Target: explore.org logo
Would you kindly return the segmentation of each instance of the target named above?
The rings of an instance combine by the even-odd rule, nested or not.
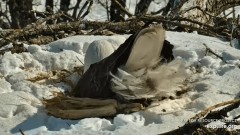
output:
[[[213,128],[211,129],[222,128],[228,128],[235,129],[240,128],[240,126],[236,124],[236,123],[240,122],[236,119],[232,120],[224,119],[189,119],[191,120],[187,120],[187,122],[192,123],[198,123],[203,125],[207,128]],[[218,123],[221,122],[223,123]]]

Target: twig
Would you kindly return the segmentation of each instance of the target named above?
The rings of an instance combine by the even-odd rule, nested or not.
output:
[[[238,6],[240,5],[240,0],[229,0],[225,2],[223,2],[223,1],[218,4],[215,4],[215,7],[213,8],[215,12],[216,17],[217,16],[223,12],[224,11],[233,7]]]
[[[108,22],[110,19],[110,15],[108,14],[110,14],[108,2],[110,0],[105,0],[105,4],[100,0],[98,0],[98,3],[103,7],[106,9],[107,18]]]
[[[71,16],[68,14],[63,12],[62,16],[60,17],[65,18],[70,21],[74,21],[75,19]]]
[[[60,17],[64,14],[63,12],[59,12],[57,13],[52,15],[45,18],[40,19],[35,22],[32,26],[31,29],[34,25],[35,26],[42,24],[44,22],[49,21],[47,20],[52,20],[56,19]]]
[[[170,13],[172,15],[176,15],[184,4],[189,0],[179,0],[181,1],[177,4],[179,5],[175,5],[177,6],[171,10]]]
[[[206,48],[207,52],[209,52],[216,56],[216,57],[220,59],[225,63],[228,63],[223,59],[224,58],[216,53],[204,43],[203,44]]]
[[[190,118],[190,121],[198,119],[202,117],[206,117],[208,113],[212,111],[214,109],[224,106],[231,104],[235,105],[235,104],[239,105],[240,103],[240,99],[236,99],[234,100],[228,101],[217,104],[208,108],[194,116],[195,117]],[[209,115],[208,117],[210,117]]]
[[[194,6],[196,7],[191,7],[183,11],[181,11],[181,14],[183,14],[192,10],[197,9],[204,13],[205,14],[209,15],[210,17],[214,17],[216,16],[212,15],[206,11],[204,10],[199,6]]]
[[[80,58],[76,56],[78,60],[82,63],[83,66],[84,64],[80,59]]]
[[[75,6],[74,5],[74,9],[73,12],[72,17],[76,19],[77,15],[77,11],[82,0],[77,0],[77,2]]]
[[[11,25],[11,22],[7,14],[7,10],[4,12],[0,11],[0,14],[7,19],[9,25]],[[7,5],[7,4],[6,3],[6,5]]]
[[[18,95],[18,97],[19,97],[29,102],[30,100],[31,103],[35,103],[39,105],[42,105],[42,103],[37,102],[31,99],[26,98]]]
[[[92,31],[87,34],[88,35],[96,35],[94,34],[98,33],[103,30],[107,28],[104,26],[102,27],[101,27],[98,29]]]
[[[83,18],[87,15],[88,15],[93,4],[93,0],[90,0],[89,6],[88,7],[86,11],[81,17],[82,18]]]
[[[106,6],[107,18],[109,22],[110,20],[110,8],[108,4],[108,2],[110,1],[106,0]]]
[[[80,19],[81,18],[81,14],[82,14],[84,10],[87,6],[90,0],[87,0],[84,4],[82,8],[80,10],[77,16],[77,19]]]
[[[41,16],[39,17],[45,18],[51,15],[53,15],[53,13],[46,11],[42,12],[35,10],[33,10],[29,12],[37,14],[35,15],[37,16]]]
[[[234,119],[239,119],[240,117],[240,113],[238,116],[234,117]]]
[[[25,134],[20,128],[19,130],[21,134],[21,135],[25,135]]]
[[[130,17],[132,17],[134,15],[132,14],[126,9],[116,0],[110,0],[115,3],[120,10],[125,13]]]
[[[223,108],[219,110],[210,112],[210,113],[205,116],[204,119],[222,119],[223,117],[227,117],[227,113],[239,107],[240,105],[240,101],[239,103],[240,99],[239,101],[233,101],[230,105]],[[208,122],[203,123],[206,124],[210,122]]]

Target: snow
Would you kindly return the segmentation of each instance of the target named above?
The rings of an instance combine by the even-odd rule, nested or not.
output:
[[[65,120],[47,115],[41,102],[41,98],[51,98],[51,91],[62,91],[72,89],[69,85],[63,82],[52,84],[28,81],[28,79],[34,77],[40,73],[47,74],[52,71],[63,70],[73,71],[74,67],[81,66],[86,54],[91,54],[95,57],[96,50],[87,48],[93,44],[97,50],[105,45],[112,47],[111,53],[126,39],[127,35],[107,36],[77,36],[65,38],[43,46],[33,45],[25,45],[29,52],[17,54],[6,53],[0,57],[0,114],[1,125],[0,134],[20,134],[19,128],[26,134],[65,134],[115,134],[119,135],[124,134],[157,134],[169,131],[177,128],[185,123],[190,118],[200,111],[218,103],[239,98],[240,78],[240,70],[238,67],[240,63],[240,51],[230,46],[229,42],[223,41],[219,39],[195,34],[196,33],[183,33],[167,31],[166,37],[174,46],[174,56],[179,59],[183,60],[187,64],[186,71],[190,74],[189,83],[191,90],[179,98],[173,100],[167,99],[157,104],[158,106],[139,112],[131,114],[120,114],[112,119],[96,118],[88,118],[80,120]],[[205,44],[224,59],[226,63],[210,53],[206,55],[206,47],[202,44]],[[75,84],[80,76],[75,73],[67,78]],[[237,116],[240,112],[240,108],[229,113],[232,117]]]

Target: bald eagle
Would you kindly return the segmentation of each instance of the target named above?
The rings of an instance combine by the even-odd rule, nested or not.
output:
[[[130,36],[128,39],[113,52],[111,45],[101,46],[101,49],[97,49],[99,56],[102,56],[97,61],[93,61],[91,65],[87,65],[86,71],[82,76],[76,86],[71,93],[72,96],[79,97],[83,97],[103,99],[108,99],[110,98],[115,99],[121,102],[140,101],[142,99],[147,99],[154,100],[169,96],[175,96],[176,90],[178,90],[180,85],[186,77],[185,67],[183,62],[179,60],[173,60],[174,58],[172,52],[173,46],[169,42],[165,40],[165,30],[160,26],[152,26],[143,29]],[[86,59],[92,59],[87,57],[92,55],[86,54]]]

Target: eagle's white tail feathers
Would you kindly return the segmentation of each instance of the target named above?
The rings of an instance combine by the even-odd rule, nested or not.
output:
[[[179,60],[175,60],[167,64],[164,64],[160,66],[156,69],[148,72],[148,76],[156,83],[155,86],[158,92],[157,91],[157,96],[159,97],[163,97],[176,96],[176,91],[181,90],[179,86],[181,86],[186,78],[187,78],[187,74],[185,69],[185,65],[183,61]]]
[[[187,74],[185,70],[184,62],[180,60],[174,60],[172,62],[156,66],[157,62],[159,61],[154,61],[156,62],[152,64],[152,66],[147,69],[141,69],[137,71],[131,72],[121,70],[123,69],[118,69],[118,71],[116,75],[112,75],[113,79],[112,80],[112,90],[117,94],[129,100],[130,99],[152,98],[157,98],[173,96],[173,98],[176,94],[176,91],[179,90],[181,85],[186,78]]]

